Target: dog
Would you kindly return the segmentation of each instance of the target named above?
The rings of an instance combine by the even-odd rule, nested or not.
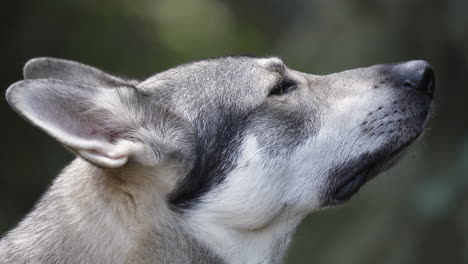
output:
[[[347,201],[369,180],[395,163],[407,147],[420,136],[429,118],[434,91],[434,73],[427,62],[419,60],[360,68],[322,76],[304,73],[288,68],[281,59],[274,57],[237,57],[233,56],[198,61],[178,66],[141,81],[117,77],[90,66],[71,61],[52,58],[31,59],[24,67],[24,79],[10,86],[6,93],[7,101],[19,115],[58,141],[77,156],[60,174],[34,208],[15,228],[4,235],[0,242],[0,263],[6,263],[230,263],[281,263],[294,230],[307,215],[322,208],[332,207]]]

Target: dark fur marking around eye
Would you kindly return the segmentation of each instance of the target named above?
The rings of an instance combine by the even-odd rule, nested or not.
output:
[[[293,90],[297,88],[297,83],[292,80],[288,78],[284,78],[279,82],[278,82],[274,88],[270,91],[269,96],[280,96],[292,91]]]

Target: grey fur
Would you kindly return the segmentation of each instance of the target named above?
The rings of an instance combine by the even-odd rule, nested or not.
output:
[[[61,59],[43,57],[29,60],[24,67],[23,71],[24,79],[47,79],[51,78],[85,85],[105,87],[110,87],[130,85],[135,85],[139,82],[135,80],[126,80],[113,76],[93,67],[88,66],[77,62]]]
[[[336,198],[344,179],[366,168],[366,181],[393,164],[396,156],[421,133],[428,118],[431,99],[425,92],[405,88],[404,82],[410,73],[423,69],[427,65],[417,61],[394,65],[380,65],[323,76],[310,75],[289,69],[277,58],[224,57],[185,64],[155,75],[141,82],[119,78],[80,63],[50,58],[40,58],[29,61],[24,68],[24,80],[12,85],[7,92],[7,100],[20,115],[59,141],[79,156],[57,178],[32,211],[11,231],[0,240],[0,263],[280,263],[295,228],[306,215],[319,208],[338,204],[346,200]]]

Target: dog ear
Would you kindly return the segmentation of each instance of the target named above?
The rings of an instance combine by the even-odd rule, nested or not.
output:
[[[99,88],[78,84],[73,84],[57,80],[49,80],[39,79],[21,81],[14,84],[7,90],[6,98],[10,105],[23,117],[62,143],[83,158],[101,167],[116,168],[124,165],[131,159],[145,166],[152,166],[172,157],[185,161],[190,160],[193,142],[191,130],[187,123],[163,107],[152,102],[149,98],[133,88],[121,87],[113,89]]]
[[[93,67],[76,62],[62,59],[43,57],[41,58],[35,58],[28,61],[23,68],[24,79],[56,79],[65,81],[71,83],[79,83],[92,86],[107,87],[115,87],[129,85],[135,85],[139,82],[135,80],[127,80],[111,75]]]

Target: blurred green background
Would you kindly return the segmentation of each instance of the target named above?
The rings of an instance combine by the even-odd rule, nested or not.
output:
[[[369,0],[349,1],[327,0],[312,1],[300,0],[245,1],[185,0],[138,1],[134,0],[97,1],[89,0],[52,0],[34,1],[18,0],[3,3],[0,27],[1,36],[0,85],[4,89],[21,78],[22,65],[31,57],[50,56],[71,59],[94,65],[114,73],[140,78],[190,60],[226,55],[242,54],[279,56],[292,68],[311,73],[324,74],[361,66],[414,59],[425,59],[431,63],[436,73],[436,91],[435,114],[425,135],[399,165],[370,183],[350,203],[309,216],[298,229],[287,258],[288,263],[468,263],[468,0]],[[72,159],[72,155],[53,140],[24,121],[11,110],[2,96],[0,106],[2,150],[0,154],[0,234],[12,228],[31,208],[59,171]]]

